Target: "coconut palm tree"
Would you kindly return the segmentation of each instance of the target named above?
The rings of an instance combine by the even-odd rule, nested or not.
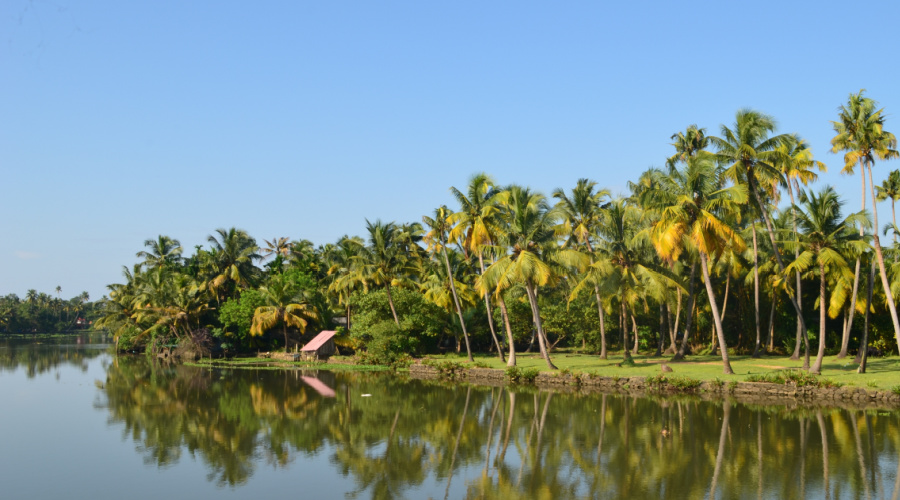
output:
[[[447,235],[452,226],[449,220],[451,212],[445,205],[435,209],[434,217],[423,216],[423,221],[429,230],[425,237],[429,249],[435,253],[441,253],[445,264],[456,313],[460,322],[469,362],[474,362],[468,335],[460,301],[447,252]],[[503,361],[502,350],[498,347],[498,353]]]
[[[785,139],[777,148],[778,156],[774,159],[774,163],[781,172],[787,189],[792,207],[796,205],[795,193],[800,193],[800,185],[805,186],[819,178],[814,169],[824,172],[828,169],[823,163],[815,160],[808,143],[795,134],[785,135]],[[796,329],[795,347],[791,359],[799,359],[801,337],[807,350],[808,342],[800,321],[798,319]],[[795,276],[796,284],[795,289],[795,298],[802,310],[802,281],[799,271]],[[792,217],[792,225],[794,240],[798,239],[797,222]],[[795,260],[799,254],[799,246],[795,245]],[[845,330],[845,337],[848,338],[849,328]]]
[[[662,183],[658,188],[644,193],[649,205],[659,207],[659,221],[652,228],[651,239],[661,258],[668,261],[675,261],[690,247],[695,248],[698,253],[722,356],[724,373],[733,374],[729,361],[726,342],[709,270],[709,259],[718,257],[730,244],[737,252],[743,250],[743,242],[738,235],[723,219],[724,214],[738,213],[738,205],[747,202],[746,188],[740,185],[723,188],[718,168],[710,157],[695,157],[688,160],[683,170],[669,168],[668,182]]]
[[[267,305],[256,308],[254,312],[250,333],[259,336],[280,323],[282,327],[285,344],[285,351],[288,350],[289,341],[287,327],[295,327],[302,335],[310,324],[319,321],[320,313],[302,296],[302,292],[295,283],[281,275],[275,275],[270,278],[267,284],[258,289]]]
[[[143,251],[137,252],[136,257],[144,259],[143,264],[146,268],[165,267],[181,263],[181,256],[183,249],[179,241],[164,235],[160,235],[155,239],[149,239],[145,240],[144,245],[150,251]]]
[[[801,195],[801,206],[794,210],[800,232],[799,246],[803,249],[795,261],[788,266],[787,272],[806,271],[813,266],[817,267],[820,286],[819,306],[820,312],[820,324],[817,357],[809,372],[819,374],[821,370],[825,347],[827,300],[826,272],[836,275],[843,275],[849,282],[850,272],[845,256],[848,249],[855,246],[856,252],[862,252],[867,245],[855,231],[856,225],[865,226],[869,224],[865,213],[855,213],[841,220],[841,208],[843,204],[834,190],[829,186],[819,192]]]
[[[594,249],[591,241],[595,236],[603,212],[601,207],[602,203],[611,194],[605,189],[595,190],[596,182],[583,178],[577,181],[569,197],[562,189],[556,189],[553,193],[553,197],[559,199],[557,206],[563,217],[563,223],[559,231],[568,238],[565,245],[585,247],[590,256],[590,263],[594,261]],[[601,350],[600,356],[602,360],[607,358],[607,349],[604,312],[600,294],[599,284],[594,283],[594,290],[600,322]]]
[[[885,119],[882,109],[877,109],[877,103],[873,100],[863,96],[864,89],[858,93],[850,95],[847,104],[841,106],[839,120],[832,122],[836,135],[831,141],[833,152],[845,151],[844,159],[845,163],[843,172],[852,173],[856,165],[868,173],[869,192],[872,198],[872,215],[875,229],[879,227],[872,169],[876,159],[887,160],[900,157],[900,152],[896,151],[897,141],[895,135],[883,129]],[[900,349],[900,322],[886,270],[879,237],[876,230],[872,235],[872,241],[888,306],[890,312],[896,340]],[[865,187],[862,194],[865,196]]]
[[[327,276],[330,281],[328,285],[328,292],[337,295],[337,301],[339,305],[346,307],[347,323],[348,331],[351,325],[351,313],[350,296],[357,290],[365,289],[366,285],[365,279],[359,270],[362,262],[361,255],[365,245],[363,239],[357,236],[352,237],[345,235],[333,245],[327,248],[323,255],[327,268]]]
[[[450,221],[454,226],[449,235],[449,240],[463,240],[462,249],[468,255],[477,255],[481,275],[485,272],[484,254],[496,240],[499,224],[498,191],[492,178],[485,173],[474,174],[470,180],[465,194],[454,187],[450,188],[451,193],[460,205],[460,210],[450,216]],[[497,298],[508,339],[509,351],[507,366],[515,366],[516,363],[512,329],[508,319],[508,314],[502,293]],[[490,293],[485,293],[484,300],[488,323],[495,346],[500,350],[500,343],[497,336],[493,318]]]
[[[208,235],[208,240],[212,247],[212,262],[214,266],[213,276],[209,284],[211,290],[215,291],[218,300],[220,291],[225,285],[230,283],[237,287],[248,288],[259,278],[259,269],[255,267],[254,262],[260,260],[261,256],[257,253],[259,249],[255,240],[242,230],[233,227],[227,230],[221,228],[216,230],[217,235]]]
[[[722,124],[721,129],[722,137],[710,137],[710,141],[717,149],[716,157],[719,162],[729,165],[725,172],[725,176],[737,184],[746,185],[747,190],[763,218],[779,271],[784,271],[785,266],[776,241],[775,232],[766,202],[763,200],[764,188],[782,183],[783,176],[775,164],[783,155],[778,149],[783,143],[790,140],[790,135],[769,136],[777,128],[773,118],[753,110],[742,109],[737,112],[733,129]],[[800,329],[805,335],[806,330],[800,303],[793,295],[790,300],[800,323]]]
[[[891,199],[892,220],[893,226],[897,228],[895,204],[897,200],[900,200],[900,170],[893,170],[880,186],[876,186],[876,200],[880,202]],[[896,230],[893,235],[894,245],[898,244]]]
[[[584,255],[572,249],[561,249],[557,246],[554,228],[560,218],[558,212],[550,208],[544,196],[520,186],[510,186],[501,195],[503,210],[502,219],[504,223],[503,232],[497,236],[500,244],[508,252],[488,267],[475,285],[483,294],[492,291],[499,293],[516,285],[523,285],[531,308],[541,354],[549,369],[556,369],[550,358],[540,315],[537,296],[540,287],[548,284],[556,277],[551,264],[555,262],[567,266],[575,266],[583,261]]]
[[[369,235],[369,244],[361,251],[358,271],[365,282],[384,287],[388,298],[390,308],[396,325],[400,325],[398,317],[391,292],[392,286],[399,284],[405,278],[417,274],[417,262],[418,254],[416,249],[421,250],[417,245],[421,228],[417,223],[406,226],[399,226],[393,222],[384,223],[379,220],[372,222],[366,220],[367,228]]]

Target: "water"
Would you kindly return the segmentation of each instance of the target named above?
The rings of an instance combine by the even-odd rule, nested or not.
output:
[[[0,497],[11,498],[270,498],[279,495],[321,498],[705,498],[800,498],[897,498],[900,439],[900,416],[897,412],[751,406],[686,398],[649,398],[462,386],[412,380],[387,374],[201,369],[148,362],[146,358],[111,356],[94,338],[59,345],[0,342]]]

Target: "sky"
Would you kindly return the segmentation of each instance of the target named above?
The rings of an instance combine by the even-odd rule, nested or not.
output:
[[[487,172],[501,184],[520,183],[549,195],[556,188],[571,189],[579,178],[590,178],[619,195],[648,167],[661,166],[672,152],[671,135],[695,123],[717,136],[722,125],[732,125],[737,109],[748,107],[774,116],[781,132],[801,134],[829,169],[813,188],[834,185],[852,210],[860,209],[860,178],[841,176],[842,155],[830,153],[831,125],[849,94],[863,89],[885,109],[887,131],[900,129],[900,71],[897,66],[899,3],[895,2],[552,2],[444,2],[156,1],[152,2],[5,0],[0,9],[0,295],[35,290],[68,298],[87,290],[93,301],[106,293],[106,284],[122,281],[122,266],[132,266],[145,240],[162,234],[179,239],[188,255],[218,228],[243,228],[260,242],[283,236],[325,244],[345,235],[364,235],[366,220],[413,222],[444,204],[457,209],[448,188],[463,188],[474,173]],[[876,184],[900,162],[876,164]],[[889,205],[881,206],[880,223],[890,219]]]

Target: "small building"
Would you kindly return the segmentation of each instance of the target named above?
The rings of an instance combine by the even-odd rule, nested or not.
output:
[[[301,349],[301,359],[308,360],[321,360],[325,361],[336,352],[336,347],[334,341],[334,337],[337,331],[322,331]]]

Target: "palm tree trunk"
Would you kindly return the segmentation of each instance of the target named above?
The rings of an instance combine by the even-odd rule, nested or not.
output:
[[[628,317],[627,308],[625,301],[621,299],[621,324],[623,344],[623,360],[628,362],[631,358],[631,355],[628,346],[629,337],[628,333],[627,322]]]
[[[467,351],[467,357],[469,362],[474,362],[472,354],[469,340],[465,323],[461,310],[461,306],[456,289],[451,267],[449,262],[449,258],[446,249],[445,242],[442,241],[443,253],[445,263],[448,274],[451,290],[458,318],[460,322],[463,335]],[[500,354],[502,361],[502,351],[500,350],[498,344],[498,351]]]
[[[507,364],[507,366],[512,367],[516,366],[516,356],[513,333],[510,324],[506,305],[502,295],[498,294],[498,303],[500,307],[503,320],[506,330],[509,348],[509,354]]]
[[[726,271],[726,283],[721,314],[723,321],[725,317],[728,303],[730,284],[730,273]],[[711,354],[715,355],[717,348],[717,336],[714,328],[713,327],[712,336],[712,347]]]
[[[859,354],[858,356],[859,360],[858,374],[862,374],[866,372],[867,362],[868,340],[868,333],[869,329],[871,305],[875,275],[875,262],[873,261],[870,267],[870,273],[867,288],[867,294],[866,311],[864,317],[864,324],[863,333],[860,345]]]
[[[819,301],[820,315],[820,321],[818,345],[818,350],[815,362],[811,368],[809,373],[817,374],[821,374],[821,368],[824,356],[826,327],[826,315],[827,305],[825,301],[826,297],[826,287],[825,268],[823,264],[820,264],[820,297]]]
[[[386,291],[389,302],[389,305],[396,325],[399,327],[399,319],[392,298],[391,289],[391,285],[388,283],[386,286]]]
[[[756,333],[755,346],[752,356],[754,358],[760,357],[761,338],[760,317],[760,294],[759,277],[758,254],[758,247],[756,229],[756,222],[754,221],[752,225],[753,262],[754,284],[754,312]],[[723,306],[723,316],[724,314],[724,304]]]
[[[842,335],[842,345],[841,350],[838,355],[839,359],[846,357],[850,333],[852,326],[856,308],[859,280],[861,269],[860,257],[857,257],[856,261],[850,307],[847,323]],[[861,183],[861,210],[865,210],[866,206],[866,176],[863,162],[860,159]],[[860,236],[864,237],[864,228],[860,225]]]
[[[525,286],[533,314],[533,319],[537,332],[537,336],[541,355],[546,362],[549,369],[556,370],[557,368],[552,362],[550,358],[549,353],[545,344],[545,338],[534,288],[532,284],[526,281]]]
[[[605,325],[605,319],[599,291],[599,287],[595,284],[595,294],[598,310],[600,326],[601,344],[601,348],[600,359],[608,359]]]
[[[638,355],[639,339],[639,335],[633,308],[632,307],[631,316],[633,334],[634,340],[633,338],[633,342],[632,355]]]
[[[873,244],[878,262],[881,279],[888,307],[890,312],[895,334],[895,339],[898,344],[898,350],[900,350],[900,320],[898,316],[896,305],[893,298],[884,262],[883,254],[878,233],[878,223],[877,206],[874,196],[874,186],[872,178],[872,174],[871,165],[867,165],[868,174],[869,178],[870,192],[872,196],[873,214],[874,227],[873,236]]]
[[[694,283],[696,271],[696,261],[692,259],[691,271],[689,281],[689,294],[687,308],[686,324],[682,341],[677,352],[673,358],[675,360],[680,360],[684,358],[686,346],[688,345],[693,318],[694,296]]]
[[[671,322],[669,331],[670,339],[670,344],[664,353],[668,354],[674,354],[677,349],[676,337],[677,337],[678,326],[680,322],[680,318],[682,307],[682,292],[679,287],[677,290],[677,299],[675,316],[674,321]]]
[[[779,248],[775,238],[773,225],[770,217],[760,197],[758,190],[758,186],[752,169],[748,169],[748,173],[747,177],[751,193],[756,201],[764,220],[769,238],[772,245],[773,253],[780,271],[784,272],[785,266],[779,252]],[[806,337],[806,329],[799,298],[799,286],[798,288],[798,297],[791,296],[791,301],[798,319],[798,326],[803,333],[803,336],[807,344],[807,359],[808,357],[808,340]],[[808,363],[805,363],[804,368],[808,368]]]
[[[706,286],[708,296],[721,350],[721,354],[723,362],[723,369],[725,374],[734,374],[728,358],[727,346],[724,335],[721,319],[715,298],[714,292],[711,281],[707,263],[707,255],[701,251],[700,253],[701,267]]]
[[[484,297],[485,305],[487,313],[487,318],[492,337],[501,361],[505,361],[505,359],[496,333],[492,315],[492,307],[491,307],[489,294],[486,293]],[[483,275],[485,268],[483,256],[480,250],[478,254],[481,273]]]
[[[770,352],[774,350],[774,323],[777,300],[777,294],[773,293],[772,302],[770,312],[769,325],[767,342],[768,346],[768,349]]]
[[[659,322],[658,339],[656,352],[654,353],[654,357],[658,357],[662,354],[663,348],[666,325],[666,313],[664,303],[662,300],[659,304]]]

